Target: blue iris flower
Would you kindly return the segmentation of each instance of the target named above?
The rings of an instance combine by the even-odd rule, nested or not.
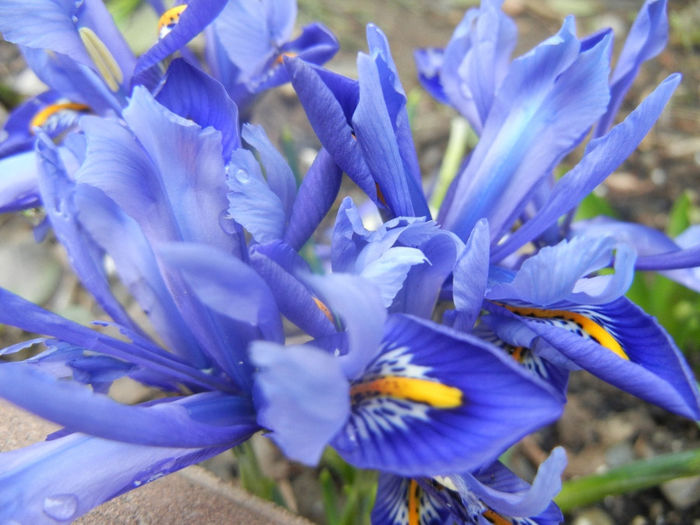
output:
[[[184,46],[203,30],[208,36],[207,64],[233,101],[248,119],[256,95],[289,81],[281,57],[289,55],[299,56],[313,63],[323,63],[332,57],[338,49],[337,41],[325,27],[317,23],[306,27],[298,38],[290,40],[296,16],[296,1],[266,2],[251,1],[195,0],[160,13],[159,34],[154,30],[155,45],[137,59],[127,45],[102,2],[93,0],[58,3],[44,0],[30,4],[6,0],[0,3],[0,29],[5,39],[19,45],[29,66],[50,89],[24,103],[11,114],[4,129],[7,135],[0,145],[0,160],[4,173],[0,188],[0,212],[39,206],[35,157],[32,152],[37,128],[55,140],[62,140],[66,133],[73,130],[81,115],[88,112],[103,116],[121,114],[135,85],[145,85],[154,93],[166,91],[172,103],[166,105],[188,119],[187,97],[193,92],[182,92],[182,81],[173,89],[168,86],[168,79],[177,73],[165,70],[163,61],[178,51],[190,64],[197,64],[197,58]],[[213,84],[217,81],[200,74],[195,81]],[[220,122],[224,125],[229,112],[221,116]],[[238,119],[228,119],[229,126]]]
[[[0,365],[0,396],[64,427],[50,441],[0,455],[0,515],[4,520],[69,521],[114,496],[235,445],[262,429],[292,459],[314,465],[328,445],[353,465],[382,471],[373,519],[379,523],[497,521],[554,523],[562,517],[552,500],[566,459],[557,448],[529,487],[496,460],[519,439],[561,415],[569,370],[584,368],[627,391],[682,415],[700,419],[700,395],[686,363],[662,327],[623,297],[635,268],[663,270],[684,283],[697,284],[698,228],[692,228],[674,240],[622,223],[557,223],[642,140],[680,80],[671,75],[616,127],[609,126],[639,67],[665,44],[665,2],[651,0],[642,10],[611,77],[609,63],[613,35],[605,31],[579,40],[570,17],[557,34],[514,61],[515,27],[494,0],[468,12],[446,49],[418,53],[423,81],[436,97],[463,112],[481,139],[463,166],[434,221],[424,195],[403,92],[385,36],[374,25],[367,28],[369,52],[359,54],[357,82],[319,67],[338,48],[334,37],[321,25],[311,25],[291,41],[296,2],[194,0],[166,11],[154,1],[161,18],[158,42],[139,59],[132,56],[100,2],[46,3],[30,24],[27,4],[0,1],[0,31],[21,45],[33,67],[42,67],[52,91],[21,107],[7,125],[6,163],[39,162],[1,193],[8,209],[41,204],[77,275],[112,319],[120,338],[80,326],[0,289],[0,321],[45,336],[4,350],[6,355],[38,343],[44,346],[35,358]],[[290,79],[323,146],[300,185],[261,127],[238,123],[258,93]],[[384,222],[369,231],[351,198],[341,201],[320,276],[300,254],[337,198],[344,170],[381,210]],[[113,380],[125,376],[170,394],[132,407],[115,402],[106,395]],[[149,320],[148,328],[134,321],[113,294],[104,266],[106,256]],[[561,159],[581,143],[591,127],[595,133],[579,164],[554,184],[551,173]],[[215,79],[194,65],[184,45],[203,30],[207,38],[206,59]],[[305,344],[284,345],[283,317],[311,337]],[[434,321],[441,300],[449,305],[440,325]],[[164,68],[161,62],[178,50],[183,55]],[[531,242],[534,253],[517,252]]]
[[[338,164],[378,206],[392,216],[431,217],[422,188],[419,168],[406,111],[406,96],[399,80],[386,37],[376,26],[370,24],[367,29],[369,54],[359,53],[358,60],[359,81],[355,81],[306,63],[299,59],[288,59],[286,63],[294,87],[312,125],[322,144]]]
[[[259,339],[282,342],[282,321],[272,293],[262,277],[240,259],[246,243],[227,214],[224,150],[227,139],[222,131],[186,120],[162,105],[144,87],[136,87],[119,120],[88,116],[80,121],[81,132],[60,149],[44,136],[39,136],[39,187],[49,220],[83,283],[108,313],[127,340],[118,339],[63,319],[2,290],[2,322],[48,336],[43,341],[47,349],[29,361],[3,364],[3,397],[65,427],[54,440],[0,455],[2,495],[10,498],[0,509],[3,520],[18,519],[29,521],[72,519],[109,498],[238,444],[259,429],[251,396],[251,368],[247,352],[249,342]],[[125,376],[170,393],[171,397],[138,406],[124,406],[104,395],[114,379]],[[106,253],[113,260],[118,275],[148,315],[152,332],[135,323],[112,295],[102,261]],[[203,119],[214,100],[201,97],[189,100],[193,114]],[[224,293],[215,294],[207,277],[223,268],[227,269]],[[232,127],[228,143],[239,144],[236,125]],[[167,352],[148,335],[154,332],[166,344]]]
[[[613,238],[602,236],[594,238],[579,236],[542,250],[524,262],[516,273],[504,271],[493,274],[486,290],[484,307],[491,313],[483,320],[506,342],[532,348],[535,354],[566,369],[583,368],[620,388],[672,411],[694,419],[700,419],[700,394],[692,374],[681,353],[667,333],[653,318],[622,296],[629,286],[633,277],[635,254],[629,246],[617,243]],[[609,265],[612,260],[615,270],[613,274],[588,276],[597,269]]]
[[[624,97],[644,62],[659,54],[668,40],[668,24],[665,0],[648,0],[641,9],[630,31],[614,69],[609,73],[608,59],[613,34],[607,29],[575,42],[569,20],[556,37],[513,61],[509,59],[515,44],[516,34],[512,20],[500,10],[501,1],[484,1],[480,8],[468,11],[445,49],[425,49],[415,53],[420,79],[428,91],[440,101],[450,104],[463,114],[480,136],[480,142],[457,177],[440,211],[438,221],[464,238],[481,217],[489,220],[493,261],[500,261],[528,242],[554,243],[589,226],[581,224],[571,230],[556,227],[557,219],[572,210],[630,154],[657,118],[680,79],[677,75],[670,76],[635,110],[618,126],[610,129]],[[700,259],[692,234],[685,235],[681,246],[659,233],[642,226],[606,223],[623,240],[635,246],[640,256],[637,262],[637,269],[668,271],[668,275],[693,288],[698,288],[698,280],[688,268],[699,265]],[[573,147],[580,143],[591,125],[595,131],[581,162],[554,185],[550,176],[553,166]],[[577,97],[569,101],[565,96],[567,81],[577,81]],[[545,69],[556,62],[555,56],[564,61],[560,71]],[[553,114],[558,115],[555,121],[540,128],[542,120]],[[517,219],[524,223],[513,235],[508,233]],[[586,76],[579,83],[575,75]],[[525,83],[520,87],[515,87],[519,79]]]
[[[407,476],[422,476],[472,470],[497,457],[515,440],[558,415],[562,408],[561,400],[547,383],[531,376],[497,348],[479,339],[419,318],[402,314],[387,314],[381,292],[367,280],[353,275],[336,273],[326,276],[307,277],[311,286],[342,324],[347,347],[338,346],[333,350],[310,343],[302,346],[284,347],[268,342],[253,343],[250,358],[259,367],[255,377],[254,398],[260,423],[271,431],[270,436],[289,457],[310,464],[317,462],[325,445],[330,444],[349,462],[362,468],[373,468]],[[324,391],[323,401],[318,399],[318,391]]]
[[[470,473],[429,478],[404,478],[386,473],[380,474],[377,498],[372,514],[372,522],[396,525],[415,522],[436,525],[455,520],[462,523],[485,523],[538,524],[547,525],[561,523],[563,518],[557,506],[551,501],[561,488],[561,475],[566,464],[564,449],[556,448],[548,459],[541,465],[531,486],[518,478],[498,461]]]

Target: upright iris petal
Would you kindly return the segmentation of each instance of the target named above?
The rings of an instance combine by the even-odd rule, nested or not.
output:
[[[256,94],[289,81],[289,74],[282,65],[284,56],[296,56],[315,64],[322,64],[331,58],[338,50],[338,42],[328,29],[317,23],[304,27],[300,36],[294,40],[290,40],[297,12],[296,0],[279,0],[274,1],[241,0],[227,3],[209,31],[210,38],[207,51],[212,68],[241,109],[243,114],[247,114]]]
[[[560,216],[575,208],[590,192],[622,163],[634,150],[648,132],[659,117],[670,97],[680,81],[680,75],[674,74],[666,78],[624,121],[613,128],[605,135],[594,140],[589,143],[580,162],[560,179],[554,187],[548,199],[534,216],[499,245],[494,247],[491,258],[495,261],[499,261],[527,242],[535,238],[557,221]]]
[[[388,207],[395,216],[414,216],[431,218],[422,190],[420,174],[405,107],[406,97],[397,75],[386,37],[377,27],[370,24],[367,29],[370,55],[358,55],[359,91],[359,100],[352,118],[352,125],[374,179]]]
[[[149,79],[149,71],[156,66],[159,62],[186,45],[191,40],[216,18],[226,4],[226,0],[192,0],[187,3],[187,8],[182,10],[175,17],[175,12],[172,12],[175,19],[165,35],[145,53],[138,60],[134,69],[134,77],[135,83],[151,83]],[[166,26],[171,24],[167,21]]]
[[[630,31],[610,80],[611,84],[611,101],[605,114],[600,120],[596,128],[596,135],[601,136],[607,131],[613,121],[625,95],[637,74],[643,62],[653,58],[663,50],[668,40],[668,23],[666,11],[666,0],[646,0],[636,19]]]
[[[573,31],[573,19],[568,19],[558,34],[513,62],[491,109],[480,140],[464,170],[455,181],[451,190],[455,195],[447,209],[441,209],[439,222],[464,239],[480,218],[487,217],[494,242],[498,240],[522,209],[536,184],[549,174],[557,162],[581,140],[586,131],[605,110],[609,99],[607,82],[609,38],[605,38],[591,49],[582,51]]]
[[[444,50],[420,50],[416,55],[419,74],[422,83],[434,97],[452,105],[465,116],[475,131],[480,134],[493,104],[494,97],[501,85],[510,64],[510,56],[515,46],[517,31],[513,20],[500,10],[501,0],[484,0],[480,7],[468,10]]]

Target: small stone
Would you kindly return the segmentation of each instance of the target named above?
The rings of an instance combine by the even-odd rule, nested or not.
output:
[[[634,450],[631,444],[625,440],[612,446],[605,451],[605,457],[606,463],[609,468],[615,468],[631,462],[635,459]]]
[[[47,302],[57,289],[62,273],[61,265],[45,244],[37,244],[33,242],[8,242],[0,246],[0,285],[34,303],[43,304]]]
[[[661,485],[661,490],[666,498],[676,509],[683,510],[688,508],[700,502],[700,476],[694,476],[692,477],[680,478],[669,481]]]
[[[140,383],[128,377],[122,377],[115,380],[112,384],[109,390],[109,394],[111,398],[123,404],[133,404],[140,403],[153,398],[154,389],[147,387]]]
[[[611,192],[616,194],[637,195],[645,195],[654,190],[654,184],[650,181],[639,178],[637,175],[627,172],[618,172],[612,174],[606,179],[605,184]]]
[[[608,513],[601,509],[593,507],[593,508],[584,509],[573,519],[572,525],[615,525],[614,521]]]

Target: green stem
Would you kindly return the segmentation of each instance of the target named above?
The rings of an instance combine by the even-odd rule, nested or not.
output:
[[[264,475],[258,461],[251,442],[247,441],[233,448],[233,452],[237,460],[239,478],[244,489],[260,498],[272,501],[282,506],[286,506],[283,498],[274,480]]]
[[[436,184],[429,203],[432,211],[437,211],[442,203],[449,187],[456,174],[463,159],[470,141],[473,141],[473,133],[467,121],[461,117],[454,117],[451,122],[450,134],[444,157],[438,176]]]
[[[588,505],[600,500],[609,495],[615,495],[656,486],[664,482],[677,478],[698,475],[700,474],[700,449],[689,451],[662,455],[646,460],[635,461],[623,466],[611,470],[604,474],[581,477],[564,483],[561,493],[554,499],[564,513],[578,507]]]

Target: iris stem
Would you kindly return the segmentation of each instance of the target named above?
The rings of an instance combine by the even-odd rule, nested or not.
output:
[[[450,133],[442,164],[430,200],[430,205],[431,211],[435,216],[442,203],[449,187],[456,175],[464,157],[468,146],[475,141],[475,135],[468,123],[463,117],[454,117],[451,122]]]
[[[279,505],[287,507],[275,480],[268,477],[264,474],[257,458],[257,456],[251,442],[247,441],[234,448],[233,452],[237,460],[239,478],[244,489],[253,494],[263,499],[274,502]]]
[[[661,455],[645,460],[635,461],[609,471],[603,474],[587,476],[565,482],[561,491],[555,500],[564,513],[575,508],[588,505],[598,501],[609,495],[616,495],[656,486],[664,482],[683,477],[700,475],[700,448],[690,451]]]

